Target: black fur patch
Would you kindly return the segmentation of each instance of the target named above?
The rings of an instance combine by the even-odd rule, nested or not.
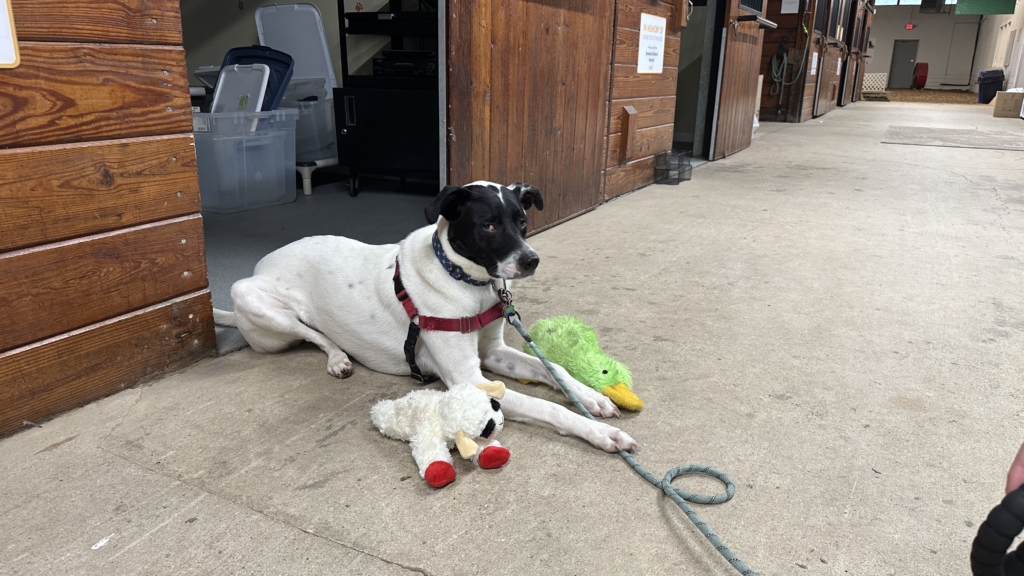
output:
[[[501,186],[496,192],[493,186],[480,184],[462,187],[446,186],[425,210],[428,223],[435,223],[442,215],[450,224],[446,238],[456,253],[487,270],[490,277],[499,277],[498,264],[514,256],[518,259],[519,277],[531,275],[539,263],[537,255],[525,242],[527,220],[525,211],[532,206],[540,210],[543,205],[541,194],[535,187],[519,184],[522,188],[511,189]]]

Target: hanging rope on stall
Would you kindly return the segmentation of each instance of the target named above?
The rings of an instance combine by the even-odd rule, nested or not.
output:
[[[799,67],[793,73],[790,81],[785,81],[785,72],[788,65],[788,49],[786,45],[788,40],[785,36],[780,40],[780,44],[776,53],[772,56],[771,65],[771,76],[773,81],[773,85],[770,89],[770,95],[775,96],[779,95],[783,88],[790,86],[798,82],[802,74],[806,62],[810,39],[805,25],[803,31],[805,35],[805,44]]]

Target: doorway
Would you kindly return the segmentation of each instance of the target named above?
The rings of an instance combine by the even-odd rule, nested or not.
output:
[[[895,40],[893,50],[888,82],[887,88],[910,88],[913,83],[919,40]]]
[[[673,140],[673,149],[690,151],[694,157],[705,157],[707,152],[707,147],[703,137],[704,116],[706,112],[709,74],[710,70],[710,42],[715,33],[713,20],[709,29],[707,18],[710,3],[712,21],[714,17],[715,1],[695,3],[688,15],[687,26],[680,30],[679,68],[676,93]]]
[[[395,243],[426,222],[422,210],[431,202],[446,178],[443,101],[445,83],[444,50],[438,50],[438,38],[443,38],[445,3],[431,0],[404,3],[398,0],[305,0],[301,7],[318,12],[334,82],[314,99],[328,101],[325,116],[311,115],[319,130],[314,139],[296,123],[296,140],[336,141],[337,167],[310,157],[295,159],[321,166],[312,173],[310,196],[303,193],[300,174],[290,174],[296,186],[294,200],[259,208],[226,212],[203,211],[207,272],[214,308],[231,309],[230,286],[238,279],[251,275],[255,264],[268,253],[300,238],[315,235],[340,235],[371,244]],[[202,0],[181,0],[180,4],[184,50],[192,87],[204,91],[196,71],[203,67],[219,68],[228,49],[260,43],[256,13],[282,0],[254,0],[241,3],[213,3]],[[294,53],[289,45],[266,43],[297,58],[291,84],[298,87],[304,84],[311,52]],[[396,126],[412,114],[421,126],[417,133]],[[336,118],[341,118],[341,130],[328,130]]]

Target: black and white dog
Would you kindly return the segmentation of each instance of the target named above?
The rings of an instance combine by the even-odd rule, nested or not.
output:
[[[365,366],[384,373],[406,375],[417,369],[438,376],[448,386],[489,382],[482,369],[511,378],[549,383],[557,389],[557,384],[538,359],[505,344],[502,321],[481,320],[482,312],[492,309],[500,299],[492,279],[510,280],[533,275],[540,258],[525,240],[527,208],[543,209],[543,199],[538,188],[520,183],[504,186],[489,182],[475,182],[466,186],[446,186],[425,210],[429,225],[413,232],[398,245],[371,246],[344,237],[320,236],[302,239],[270,253],[258,263],[252,277],[236,281],[231,290],[235,313],[214,310],[217,324],[235,325],[256,352],[279,352],[304,340],[317,344],[328,356],[327,372],[342,379],[353,373],[349,353]],[[545,424],[564,434],[579,436],[604,451],[632,450],[637,442],[617,428],[588,419],[557,404],[509,390],[501,403],[508,419]],[[595,416],[618,416],[618,410],[608,398],[570,377],[561,367],[557,367],[561,377]],[[456,328],[428,329],[428,319],[455,324]],[[422,331],[409,325],[415,314]],[[404,352],[407,340],[414,343],[409,355]]]

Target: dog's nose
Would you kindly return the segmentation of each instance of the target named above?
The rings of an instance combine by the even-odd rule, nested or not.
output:
[[[531,251],[523,255],[520,260],[520,265],[526,275],[534,272],[538,266],[540,261],[539,257],[536,253]]]

